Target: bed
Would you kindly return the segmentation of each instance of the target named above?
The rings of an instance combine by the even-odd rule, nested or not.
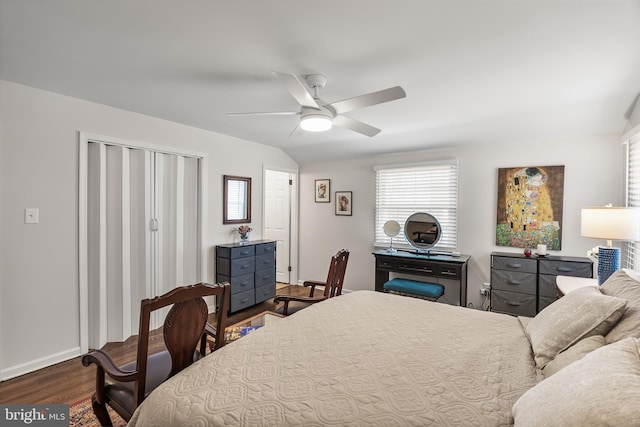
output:
[[[634,322],[640,322],[640,295],[635,302],[639,310],[634,313],[628,299],[605,294],[603,290],[592,288],[586,291],[578,290],[560,299],[533,319],[515,317],[371,291],[357,291],[324,301],[255,331],[195,363],[157,388],[136,411],[129,426],[181,426],[185,425],[236,426],[391,426],[468,425],[491,426],[520,425],[584,425],[604,418],[617,422],[640,419],[640,365],[637,339],[628,336],[640,330]],[[596,360],[615,360],[618,353],[624,354],[622,367],[637,369],[630,374],[625,371],[620,376],[626,395],[616,395],[619,405],[602,410],[592,402],[601,399],[613,373],[609,371],[599,377],[592,365],[582,366],[596,355]],[[606,338],[623,319],[626,323],[616,342],[607,343]],[[579,386],[583,377],[597,383],[582,394]],[[574,320],[577,308],[587,311],[580,321]],[[640,290],[638,282],[624,275],[625,286],[630,283]],[[557,413],[564,410],[567,419]],[[549,331],[551,324],[558,334]]]

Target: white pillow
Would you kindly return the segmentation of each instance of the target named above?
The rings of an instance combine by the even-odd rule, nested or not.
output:
[[[597,287],[585,287],[572,291],[545,308],[528,323],[526,330],[533,350],[536,366],[541,369],[559,353],[583,338],[594,335],[606,335],[621,317],[627,305],[627,301],[619,298],[603,295]]]
[[[522,395],[513,406],[514,427],[541,427],[560,426],[564,427],[611,426],[625,426],[640,425],[640,356],[639,341],[633,338],[628,338],[622,341],[601,347],[561,370],[554,375],[542,381]]]

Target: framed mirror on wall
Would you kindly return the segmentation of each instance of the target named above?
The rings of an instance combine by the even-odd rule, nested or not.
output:
[[[223,224],[239,224],[251,222],[251,178],[246,177],[223,175]]]

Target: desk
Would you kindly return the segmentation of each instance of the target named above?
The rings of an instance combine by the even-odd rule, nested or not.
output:
[[[375,276],[375,290],[382,292],[384,283],[388,281],[390,272],[427,277],[424,281],[444,285],[445,293],[440,301],[466,307],[467,301],[467,267],[470,256],[464,255],[458,256],[418,254],[414,252],[399,251],[391,253],[386,250],[373,251],[376,263]]]

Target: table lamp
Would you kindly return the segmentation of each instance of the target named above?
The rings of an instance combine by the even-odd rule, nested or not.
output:
[[[640,241],[640,209],[636,208],[614,207],[610,205],[602,207],[589,207],[581,209],[581,236],[597,239],[603,239],[607,241],[607,246],[598,246],[598,285],[603,284],[611,274],[620,268],[620,248],[612,246],[612,241]]]

